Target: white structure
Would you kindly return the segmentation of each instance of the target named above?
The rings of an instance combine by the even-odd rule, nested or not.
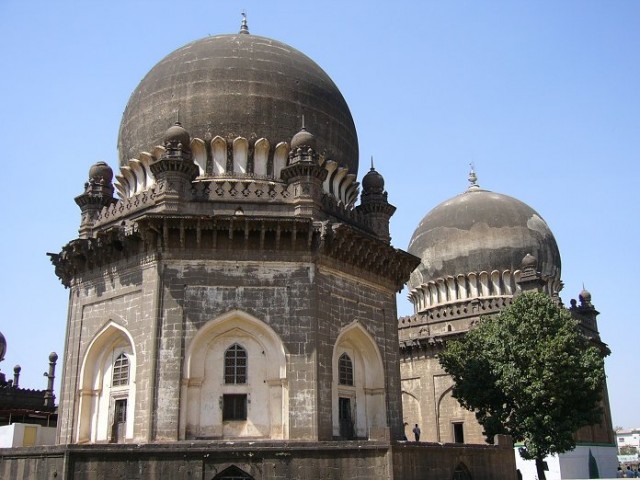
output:
[[[587,479],[591,478],[589,470],[590,455],[597,459],[599,478],[607,479],[616,477],[616,472],[618,465],[617,459],[614,451],[614,447],[593,445],[594,446],[579,445],[572,451],[557,455],[548,456],[545,460],[548,468],[546,475],[546,480],[583,479]],[[521,458],[516,447],[516,467],[520,471],[523,480],[537,480],[537,475],[535,461],[531,460],[525,460]]]
[[[44,427],[40,425],[17,423],[0,427],[0,448],[25,447],[44,445],[55,445],[56,427]]]
[[[616,440],[619,453],[621,448],[626,447],[636,447],[636,453],[639,453],[640,449],[640,428],[635,428],[633,429],[627,429],[629,430],[622,429],[616,430]]]

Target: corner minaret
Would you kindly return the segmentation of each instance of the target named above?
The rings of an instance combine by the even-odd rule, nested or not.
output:
[[[323,184],[328,174],[327,169],[320,165],[315,136],[306,130],[303,118],[303,125],[300,131],[293,136],[290,146],[289,163],[282,171],[281,176],[284,181],[288,183],[292,191],[296,204],[295,212],[296,216],[316,216],[321,207],[323,192]]]
[[[193,161],[190,146],[190,134],[177,122],[165,132],[163,141],[164,153],[156,162],[150,165],[150,169],[159,185],[158,192],[160,203],[164,203],[167,209],[172,210],[177,208],[177,204],[187,199],[187,195],[191,190],[191,182],[198,174],[198,168]]]
[[[361,205],[357,207],[359,211],[363,213],[367,219],[369,225],[376,235],[387,243],[390,243],[391,239],[389,229],[390,219],[396,209],[393,205],[389,204],[387,197],[387,193],[384,189],[384,179],[381,174],[376,171],[374,167],[372,157],[370,171],[363,178],[362,183],[363,191],[361,195]]]
[[[81,222],[79,230],[79,237],[85,239],[91,237],[95,220],[102,208],[116,202],[114,196],[114,188],[112,183],[113,177],[113,171],[106,163],[101,161],[93,165],[89,171],[89,178],[85,185],[85,189],[84,193],[76,197],[75,201],[81,210]]]
[[[522,292],[528,291],[543,292],[546,283],[538,270],[538,259],[533,255],[528,252],[522,260],[521,267],[522,272],[519,279],[515,281],[520,287]]]

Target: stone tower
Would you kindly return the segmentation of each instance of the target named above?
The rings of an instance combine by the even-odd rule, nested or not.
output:
[[[402,287],[419,260],[390,245],[389,220],[395,209],[387,201],[382,176],[366,177],[361,206],[356,206],[359,196],[357,135],[348,106],[330,78],[308,57],[281,42],[249,34],[245,24],[239,34],[208,37],[180,48],[154,66],[132,94],[122,120],[119,137],[120,166],[116,173],[102,161],[91,167],[84,192],[75,199],[82,211],[79,235],[51,257],[58,277],[71,290],[59,419],[59,443],[159,442],[206,439],[308,441],[400,437],[403,433],[395,293]]]

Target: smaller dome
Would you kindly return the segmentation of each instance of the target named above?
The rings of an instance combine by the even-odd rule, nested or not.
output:
[[[190,144],[191,139],[189,134],[182,126],[178,121],[175,124],[168,128],[164,135],[163,139],[163,143],[165,146],[168,145],[175,147],[182,144],[182,149],[188,149]]]
[[[383,176],[379,173],[372,167],[371,167],[370,171],[363,177],[362,181],[363,193],[366,194],[380,194],[384,192],[384,186],[385,184]]]
[[[4,358],[7,348],[7,343],[5,338],[3,334],[0,332],[0,360],[1,362]]]
[[[470,273],[515,271],[521,269],[523,260],[529,254],[536,257],[537,263],[536,271],[544,278],[560,280],[561,260],[556,241],[550,229],[542,217],[528,205],[512,197],[481,189],[473,182],[467,191],[438,205],[423,218],[412,237],[407,251],[423,260],[412,276],[410,287],[415,288],[441,278],[454,277]]]
[[[590,305],[592,297],[590,292],[583,287],[583,288],[579,295],[579,299],[581,303],[586,305]]]
[[[291,149],[294,150],[298,148],[311,148],[316,150],[316,140],[314,135],[307,131],[305,127],[302,127],[301,130],[294,135],[291,141]]]
[[[523,270],[532,269],[537,269],[537,266],[538,262],[537,258],[529,253],[527,253],[523,259],[522,262],[522,268]]]
[[[96,163],[90,168],[89,173],[89,181],[100,182],[107,184],[111,184],[113,177],[113,171],[106,162],[101,161]]]

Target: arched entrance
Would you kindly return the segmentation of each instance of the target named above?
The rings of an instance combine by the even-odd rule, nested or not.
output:
[[[82,362],[79,385],[79,401],[76,416],[77,420],[76,441],[80,443],[110,442],[121,443],[133,437],[133,419],[135,392],[136,357],[131,336],[125,328],[113,321],[109,321],[92,340]]]

